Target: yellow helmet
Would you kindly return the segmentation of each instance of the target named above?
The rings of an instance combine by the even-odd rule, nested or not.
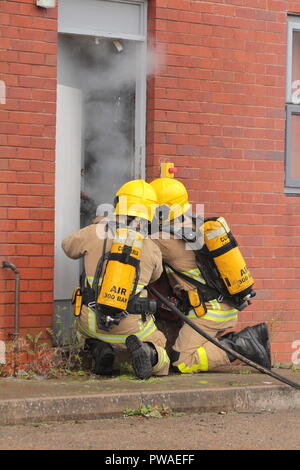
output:
[[[145,180],[140,179],[138,180],[133,180],[126,183],[120,188],[116,194],[115,203],[115,213],[118,215],[127,215],[142,218],[152,222],[157,206],[157,197],[154,189]]]
[[[172,178],[165,177],[161,177],[154,180],[150,184],[155,191],[157,196],[157,201],[159,206],[167,206],[170,210],[169,214],[168,219],[171,220],[183,214],[189,209],[191,205],[188,200],[188,194],[186,189],[184,185],[179,180]]]

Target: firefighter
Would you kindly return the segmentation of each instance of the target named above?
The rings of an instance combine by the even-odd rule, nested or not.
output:
[[[152,237],[161,250],[166,273],[170,284],[172,293],[176,296],[186,314],[197,326],[224,345],[241,354],[245,357],[269,369],[271,368],[270,352],[267,325],[263,323],[243,329],[239,332],[223,334],[227,330],[236,327],[238,316],[238,311],[233,304],[221,297],[217,291],[209,290],[205,280],[202,267],[196,259],[196,250],[203,246],[203,240],[196,240],[194,249],[188,249],[186,239],[179,235],[183,231],[193,233],[197,219],[193,218],[186,188],[181,182],[173,178],[163,177],[155,180],[150,183],[156,192],[159,206],[159,223],[160,229],[159,238],[156,234]],[[207,371],[234,361],[233,355],[229,355],[197,333],[188,325],[184,323],[180,330],[170,353],[171,367],[172,372],[191,373]],[[164,226],[170,227],[170,233],[166,236]]]
[[[73,259],[84,258],[84,271],[82,276],[80,289],[76,290],[74,301],[76,307],[78,300],[82,302],[77,311],[76,325],[80,334],[84,337],[95,361],[95,373],[101,375],[112,375],[116,348],[129,352],[135,374],[139,379],[146,379],[152,375],[167,375],[170,362],[165,350],[166,338],[155,326],[151,312],[154,308],[147,296],[146,286],[160,277],[162,270],[162,262],[160,250],[151,239],[147,237],[148,224],[152,219],[157,206],[155,190],[143,180],[132,180],[123,185],[116,194],[115,203],[115,225],[105,217],[96,218],[96,222],[66,237],[61,244],[67,256]],[[135,273],[135,289],[129,299],[121,296],[128,288],[128,283]],[[123,307],[105,304],[113,298],[125,303]],[[128,246],[129,234],[140,249]],[[139,261],[133,258],[135,252],[140,256]],[[124,286],[117,286],[118,282]],[[118,291],[118,295],[114,295]]]

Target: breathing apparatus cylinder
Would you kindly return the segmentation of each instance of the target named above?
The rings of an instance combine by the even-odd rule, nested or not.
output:
[[[236,296],[244,301],[256,294],[251,288],[254,284],[254,280],[241,253],[226,221],[223,217],[214,219],[206,219],[203,227],[205,244],[209,252],[210,256],[213,260],[228,292],[232,297]]]
[[[113,316],[126,310],[128,302],[135,289],[135,282],[139,268],[140,261],[144,237],[142,233],[126,227],[127,228],[117,228],[115,238],[114,238],[101,285],[100,292],[97,301],[97,306],[104,315]]]

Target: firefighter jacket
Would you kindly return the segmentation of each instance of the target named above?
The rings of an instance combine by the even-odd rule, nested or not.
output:
[[[71,234],[64,239],[62,243],[62,247],[67,256],[73,259],[78,259],[84,256],[84,266],[87,279],[90,285],[92,285],[98,261],[103,253],[103,245],[105,237],[105,224],[106,220],[102,218],[97,218],[96,222],[76,232]],[[159,278],[162,272],[162,261],[161,254],[159,249],[150,238],[146,238],[143,243],[140,266],[140,274],[138,283],[137,292],[142,292],[141,295],[146,296],[145,286]],[[106,252],[109,252],[112,246],[113,234],[109,229],[106,247]]]
[[[85,338],[92,338],[107,342],[119,349],[124,349],[127,336],[134,334],[142,341],[146,341],[152,343],[158,354],[158,361],[151,372],[155,375],[167,375],[170,361],[165,350],[166,339],[162,332],[156,328],[152,315],[148,315],[144,318],[138,314],[129,315],[124,317],[118,325],[114,325],[109,332],[98,328],[94,311],[87,305],[83,305],[80,316],[76,318],[76,323],[79,334]],[[84,228],[66,237],[62,242],[62,246],[67,256],[73,259],[84,258],[84,266],[87,280],[92,286],[98,261],[103,254],[103,248],[106,219],[102,218],[98,218],[95,223]],[[147,297],[147,291],[143,288],[150,283],[155,281],[160,277],[163,270],[160,250],[150,238],[144,238],[140,262],[140,273],[136,293],[139,292],[141,297]],[[106,252],[110,251],[115,234],[111,233],[106,243]],[[102,273],[105,271],[105,262]]]

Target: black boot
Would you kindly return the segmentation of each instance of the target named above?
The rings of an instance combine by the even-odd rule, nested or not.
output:
[[[111,345],[96,339],[90,338],[86,340],[86,344],[91,352],[92,356],[95,361],[95,369],[94,373],[97,375],[112,375],[113,373],[114,352]]]
[[[173,363],[177,361],[179,359],[180,353],[172,348],[169,355],[170,359],[170,372],[177,373],[181,373],[181,372],[178,368],[178,367],[173,365]]]
[[[252,327],[248,327],[236,333],[230,333],[221,337],[220,339],[220,343],[228,347],[252,361],[270,370],[271,368],[271,360],[269,339],[267,326],[265,323],[261,323]],[[230,363],[237,359],[231,354],[227,353]]]
[[[135,335],[131,335],[126,338],[126,345],[127,349],[130,354],[134,371],[137,377],[141,379],[148,379],[152,374],[152,367],[156,364],[158,360],[158,356],[156,350],[152,344],[150,343],[140,341]]]

